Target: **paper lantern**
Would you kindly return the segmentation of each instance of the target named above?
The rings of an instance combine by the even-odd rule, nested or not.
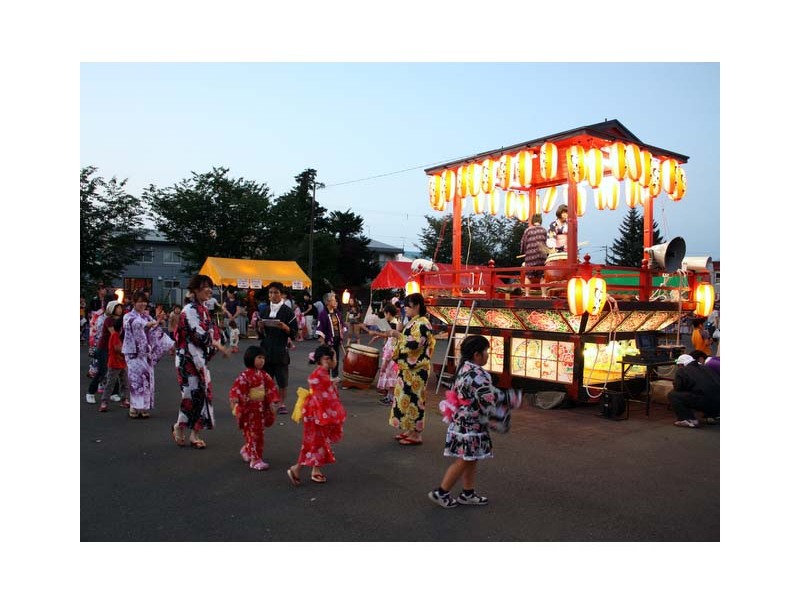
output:
[[[515,214],[517,218],[521,221],[525,222],[528,220],[530,212],[530,199],[528,193],[521,192],[517,194],[516,210]]]
[[[120,288],[114,291],[115,296],[116,295],[118,303],[122,304],[124,300],[124,290]]]
[[[585,161],[586,167],[587,179],[591,187],[596,188],[600,185],[603,177],[603,161],[602,150],[595,148],[590,148],[586,153]]]
[[[533,179],[533,154],[528,150],[522,150],[517,155],[517,160],[519,184],[523,187],[529,187]]]
[[[506,217],[512,217],[515,215],[517,207],[517,195],[515,191],[507,191],[505,196],[504,213]]]
[[[677,176],[676,172],[678,168],[677,160],[671,159],[666,159],[661,162],[661,181],[663,190],[670,195],[674,194],[677,183]]]
[[[435,210],[440,211],[444,209],[444,197],[442,189],[442,180],[441,175],[434,175],[429,178],[429,198],[431,207]]]
[[[442,178],[444,189],[444,197],[446,202],[451,202],[455,199],[456,185],[456,175],[454,171],[448,169],[443,172]]]
[[[611,144],[609,149],[609,153],[612,175],[618,180],[622,180],[626,175],[626,166],[625,145],[619,141]]]
[[[635,208],[637,204],[640,204],[641,200],[641,189],[638,183],[630,179],[626,179],[625,183],[626,193],[626,204],[631,208]]]
[[[681,200],[685,194],[686,190],[686,179],[684,170],[679,167],[676,170],[676,184],[675,189],[673,194],[669,195],[672,200],[676,202]]]
[[[696,305],[695,309],[695,313],[697,316],[706,317],[710,314],[714,307],[715,299],[715,294],[714,287],[708,283],[700,283],[695,286],[694,297]]]
[[[456,172],[456,188],[458,196],[463,199],[468,195],[467,166],[463,165],[459,166]]]
[[[550,180],[556,177],[558,166],[558,151],[555,144],[547,142],[542,145],[539,152],[539,164],[540,174],[543,180]]]
[[[410,295],[414,293],[420,293],[420,285],[418,281],[414,279],[407,280],[405,287],[405,291],[406,295]]]
[[[577,218],[583,216],[585,213],[587,201],[587,194],[586,189],[582,186],[577,186],[577,193],[576,214]]]
[[[591,277],[587,283],[588,295],[586,309],[591,316],[598,316],[605,306],[607,298],[607,288],[606,281],[599,277]]]
[[[585,151],[581,145],[572,145],[568,148],[567,155],[567,162],[569,175],[571,180],[576,183],[582,182],[586,177]]]
[[[586,281],[579,277],[573,277],[568,281],[567,296],[570,312],[574,315],[582,315],[586,309],[586,305],[588,297],[588,285]]]
[[[652,171],[651,173],[652,154],[649,150],[644,149],[640,151],[641,165],[641,171],[638,180],[639,184],[645,187],[649,187],[651,181]]]
[[[640,148],[635,144],[627,144],[625,152],[626,162],[626,166],[628,178],[637,182],[641,175],[642,161]]]
[[[484,197],[482,193],[474,196],[473,199],[473,210],[475,214],[483,214],[484,210]]]
[[[481,164],[475,163],[471,163],[467,168],[468,191],[470,195],[477,196],[481,191],[481,184],[482,168]]]
[[[495,188],[489,195],[489,213],[493,216],[497,215],[501,203],[500,198],[501,193],[500,189]]]
[[[510,188],[513,170],[512,167],[512,156],[505,154],[507,155],[502,155],[499,161],[498,172],[498,184],[501,188],[506,189]]]
[[[609,209],[614,210],[618,207],[620,190],[619,181],[612,179],[606,179],[601,186],[604,190],[603,198],[606,206]]]
[[[557,198],[558,187],[550,187],[543,190],[542,213],[549,213],[552,209]]]
[[[594,189],[594,204],[596,209],[600,210],[604,210],[606,206],[605,197],[605,191],[603,185]]]
[[[484,193],[491,194],[495,187],[496,168],[494,159],[485,159],[481,165],[481,188]]]
[[[661,193],[661,171],[660,160],[653,158],[651,166],[651,177],[649,187],[650,194],[652,198],[656,198]]]
[[[350,292],[346,289],[345,289],[341,297],[342,304],[345,305],[349,304],[350,298],[351,297]]]

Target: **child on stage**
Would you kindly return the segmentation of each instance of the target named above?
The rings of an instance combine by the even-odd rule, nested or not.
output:
[[[439,487],[427,494],[430,500],[445,508],[452,508],[458,505],[484,505],[488,503],[488,499],[475,493],[477,460],[493,457],[489,428],[502,432],[508,431],[511,410],[519,407],[521,403],[521,392],[514,390],[499,390],[493,386],[491,376],[483,367],[488,362],[490,345],[488,340],[480,335],[470,335],[463,340],[460,348],[461,358],[452,390],[448,392],[448,397],[439,404],[448,425],[445,444],[444,455],[457,458],[446,471]],[[450,490],[459,480],[463,478],[463,490],[456,500],[450,497]]]
[[[286,471],[292,486],[300,485],[300,471],[303,465],[312,467],[311,480],[316,483],[325,483],[327,478],[320,469],[322,465],[334,463],[335,458],[330,444],[339,441],[342,437],[346,412],[340,401],[337,388],[338,378],[332,380],[329,375],[329,371],[336,366],[336,355],[334,349],[323,344],[315,350],[314,357],[317,367],[308,378],[310,392],[305,398],[299,397],[293,417],[298,422],[302,417],[303,425],[303,439],[301,449],[297,463]]]
[[[264,429],[273,425],[276,417],[271,405],[279,402],[279,393],[274,381],[264,370],[265,358],[263,349],[258,346],[249,346],[244,355],[244,363],[247,368],[235,380],[229,394],[229,400],[233,414],[237,417],[239,427],[243,432],[245,444],[240,450],[241,457],[252,469],[261,471],[269,468],[269,464],[263,460],[264,438]]]

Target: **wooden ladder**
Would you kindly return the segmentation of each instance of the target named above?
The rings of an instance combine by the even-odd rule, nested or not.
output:
[[[455,374],[446,372],[449,361],[457,361],[457,355],[450,353],[454,351],[454,345],[455,331],[460,315],[460,311],[463,301],[459,300],[457,306],[455,316],[451,327],[447,346],[435,392],[438,393],[440,388],[443,383],[448,387],[452,386]],[[464,334],[464,338],[468,335],[472,317],[475,309],[476,301],[472,300]]]

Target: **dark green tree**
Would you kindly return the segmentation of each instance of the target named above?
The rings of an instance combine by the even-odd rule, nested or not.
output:
[[[614,240],[608,255],[608,264],[630,267],[640,267],[643,258],[644,218],[635,208],[630,208],[620,227],[620,237]],[[664,242],[658,229],[657,223],[653,221],[653,245]]]
[[[462,262],[474,265],[486,265],[491,258],[497,267],[519,266],[522,260],[518,259],[520,241],[527,224],[514,219],[495,216],[461,216],[462,246]],[[452,263],[452,216],[445,215],[441,218],[426,216],[428,224],[420,234],[418,248],[424,257],[442,263]]]
[[[127,180],[118,181],[116,176],[107,181],[98,176],[93,176],[97,170],[93,165],[80,169],[80,291],[85,295],[94,291],[100,282],[108,282],[119,276],[126,265],[134,261],[137,253],[135,242],[142,237],[145,211],[141,200],[125,191]]]
[[[363,285],[367,280],[372,278],[380,271],[375,256],[368,248],[370,239],[363,235],[363,218],[349,210],[345,212],[331,211],[327,224],[327,232],[334,237],[338,245],[338,253],[335,280],[331,280],[335,286],[353,287]]]
[[[192,172],[192,177],[170,187],[156,189],[152,184],[143,194],[156,227],[172,242],[178,245],[187,263],[186,272],[198,270],[208,256],[260,259],[268,259],[273,248],[272,238],[282,225],[274,223],[270,210],[272,198],[268,186],[248,180],[229,178],[229,168],[213,167],[209,172],[201,174]]]
[[[296,261],[308,273],[309,242],[312,204],[314,205],[314,255],[315,269],[318,259],[316,251],[317,243],[317,233],[324,230],[327,222],[325,208],[314,202],[314,186],[319,191],[325,185],[316,181],[316,170],[308,168],[295,177],[296,185],[292,190],[277,197],[268,214],[275,227],[272,233],[267,251],[267,259]],[[315,280],[317,274],[312,274]]]

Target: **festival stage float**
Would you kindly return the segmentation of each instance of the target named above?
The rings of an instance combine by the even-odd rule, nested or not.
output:
[[[494,375],[499,387],[520,387],[527,392],[562,392],[572,402],[595,402],[613,384],[647,374],[649,359],[656,363],[673,358],[681,350],[677,340],[671,347],[666,329],[688,315],[707,316],[714,305],[713,266],[709,257],[685,257],[686,243],[680,236],[660,245],[653,245],[653,202],[661,193],[677,203],[685,196],[687,156],[644,143],[616,119],[486,152],[428,169],[430,207],[453,215],[452,265],[421,264],[409,275],[405,292],[422,292],[429,312],[446,325],[449,335],[443,363],[435,365],[436,391],[452,377],[460,342],[466,334],[483,334],[492,344],[486,369]],[[549,254],[544,266],[478,266],[462,264],[461,212],[470,209],[476,214],[504,215],[528,222],[532,214],[547,214],[560,203],[568,206],[566,252]],[[592,210],[616,210],[619,206],[644,207],[643,256],[640,266],[623,267],[593,263],[589,254],[579,257],[579,219],[585,219],[588,203]],[[542,283],[525,283],[525,273],[530,270],[544,270]]]

